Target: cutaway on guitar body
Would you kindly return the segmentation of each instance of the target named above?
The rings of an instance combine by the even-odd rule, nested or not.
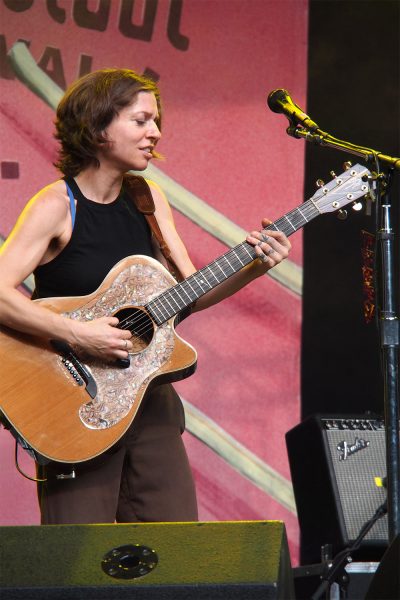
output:
[[[0,409],[17,433],[37,452],[44,457],[61,462],[81,462],[97,456],[116,443],[132,423],[149,385],[157,382],[174,381],[187,377],[195,371],[197,356],[195,350],[175,333],[173,317],[158,325],[145,307],[149,302],[176,283],[172,276],[158,261],[144,256],[134,256],[123,260],[112,269],[102,284],[93,294],[84,297],[50,298],[37,300],[44,306],[69,318],[87,321],[104,316],[116,316],[119,320],[119,327],[131,330],[134,347],[130,354],[128,366],[124,369],[117,363],[105,363],[63,343],[43,340],[4,328],[0,328]]]

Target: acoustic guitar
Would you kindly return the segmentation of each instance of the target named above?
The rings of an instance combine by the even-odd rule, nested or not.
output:
[[[133,347],[128,360],[111,363],[102,362],[59,340],[48,340],[21,333],[5,327],[0,327],[0,410],[10,430],[38,459],[74,463],[85,461],[99,455],[118,441],[132,423],[148,387],[159,382],[183,379],[194,373],[197,357],[195,349],[177,335],[174,327],[177,317],[199,298],[257,258],[254,247],[244,241],[180,283],[157,261],[145,256],[129,256],[115,265],[95,292],[85,297],[60,297],[34,300],[47,308],[69,318],[86,321],[105,316],[117,316],[120,327],[131,330]],[[366,167],[356,164],[320,188],[311,198],[267,227],[282,231],[289,236],[321,214],[336,211],[366,195],[370,190],[370,173]]]

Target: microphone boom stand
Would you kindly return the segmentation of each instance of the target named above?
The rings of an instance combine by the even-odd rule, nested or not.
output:
[[[355,145],[349,142],[337,139],[319,129],[310,131],[289,118],[290,124],[286,132],[290,135],[323,146],[327,146],[362,157],[368,162],[375,162],[378,168],[378,188],[376,196],[377,210],[376,238],[380,245],[381,252],[380,289],[380,301],[375,304],[380,307],[378,319],[384,386],[384,405],[387,475],[387,501],[389,545],[400,532],[400,469],[399,450],[400,446],[399,427],[399,321],[396,311],[394,240],[395,235],[392,228],[390,190],[394,169],[400,170],[400,158],[391,157],[374,150]],[[379,174],[379,163],[389,166],[389,172],[386,178]],[[380,187],[381,179],[385,179],[386,186],[383,203],[381,200]]]
[[[341,591],[341,598],[347,598],[347,588],[349,581],[345,568],[352,560],[352,555],[360,546],[362,541],[367,534],[377,521],[387,513],[387,500],[380,506],[379,506],[372,518],[363,525],[355,541],[348,547],[337,554],[333,560],[328,560],[326,570],[321,577],[322,581],[318,588],[311,597],[311,600],[319,600],[335,581],[338,584]]]

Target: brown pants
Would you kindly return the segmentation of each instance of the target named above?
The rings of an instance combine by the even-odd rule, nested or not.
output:
[[[38,467],[38,475],[47,479],[46,483],[38,485],[38,490],[42,524],[137,522],[188,521],[197,521],[197,507],[193,479],[181,435],[184,429],[184,414],[181,401],[171,385],[161,385],[145,395],[140,412],[127,432],[113,448],[95,459],[75,465],[76,479],[57,479],[58,474],[69,474],[72,465],[53,462],[43,467]]]

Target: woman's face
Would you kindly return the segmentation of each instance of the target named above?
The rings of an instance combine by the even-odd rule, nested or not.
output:
[[[161,135],[156,122],[159,115],[157,103],[155,95],[150,92],[142,91],[137,93],[132,103],[122,109],[106,129],[105,134],[109,141],[100,147],[98,157],[101,166],[109,165],[123,172],[131,169],[140,171],[145,169],[153,156],[152,152]]]

